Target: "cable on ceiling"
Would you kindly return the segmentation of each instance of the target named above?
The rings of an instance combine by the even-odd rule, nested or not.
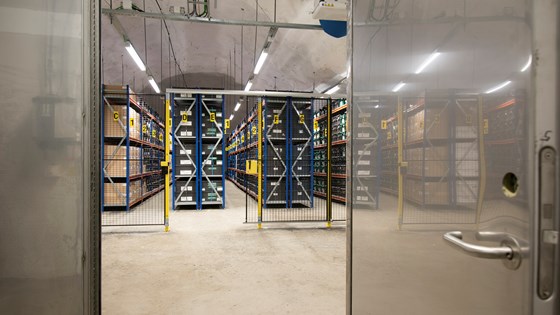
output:
[[[185,87],[187,87],[185,76],[179,64],[178,64],[173,45],[171,41],[171,38],[169,29],[166,21],[164,20],[163,20],[165,28],[167,33],[170,46],[174,61],[176,66],[178,67]],[[163,15],[163,11],[161,6],[159,2],[159,0],[155,0],[156,3],[159,9],[161,14]]]

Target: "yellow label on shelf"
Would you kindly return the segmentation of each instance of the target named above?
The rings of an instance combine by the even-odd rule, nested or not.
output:
[[[437,113],[434,117],[434,119],[435,123],[439,123],[440,119],[440,115],[438,114]]]
[[[245,137],[243,134],[241,137],[241,143],[244,143],[245,141]]]
[[[161,132],[159,135],[159,141],[163,141],[163,135]]]
[[[279,115],[274,115],[274,118],[273,123],[275,124],[279,124]]]
[[[152,130],[152,137],[155,138],[157,134],[156,130]]]
[[[488,119],[484,119],[483,122],[483,134],[488,134],[489,132],[489,123]]]
[[[145,125],[143,125],[142,127],[142,131],[145,135],[148,131],[147,130],[147,126]]]
[[[230,119],[225,119],[225,128],[228,129],[230,128]]]
[[[324,135],[326,138],[327,134],[327,129],[324,129]]]
[[[389,132],[387,132],[387,138],[388,140],[392,139],[392,134],[389,130]]]
[[[304,114],[300,114],[299,117],[299,122],[300,124],[304,124],[305,122],[305,116]]]
[[[130,126],[133,127],[134,127],[134,118],[130,118]]]
[[[465,118],[465,123],[470,125],[471,123],[472,125],[472,116],[473,115],[467,114]]]
[[[247,174],[257,174],[257,161],[255,160],[247,160],[246,163],[246,170]]]
[[[119,119],[119,113],[116,111],[114,111],[113,115],[114,121],[118,121]]]
[[[188,119],[188,115],[186,113],[182,113],[181,118],[182,116],[182,123],[186,123]]]
[[[422,121],[420,121],[419,124],[420,129],[423,129],[424,127],[424,122]]]
[[[257,133],[257,127],[256,126],[252,126],[252,135],[256,135]]]
[[[387,122],[386,120],[382,120],[381,123],[381,128],[382,130],[386,130],[387,128]]]
[[[214,113],[210,113],[210,122],[215,122],[216,120],[216,114]]]
[[[319,128],[318,120],[317,122],[315,119],[314,124],[314,130],[318,130]]]

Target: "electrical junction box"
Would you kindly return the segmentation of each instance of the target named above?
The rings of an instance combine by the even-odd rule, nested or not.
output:
[[[325,20],[347,21],[347,0],[315,0],[315,7],[312,15],[314,19]]]

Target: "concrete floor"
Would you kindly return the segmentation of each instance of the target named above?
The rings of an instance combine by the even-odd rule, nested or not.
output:
[[[162,227],[122,228],[105,228],[102,240],[102,301],[104,314],[325,314],[345,314],[346,240],[344,224],[328,229],[322,228],[324,224],[299,224],[285,225],[265,224],[263,230],[257,230],[255,225],[243,224],[245,217],[245,195],[231,183],[227,181],[226,192],[227,210],[183,211],[173,211],[170,218],[171,232],[167,233],[162,232]]]

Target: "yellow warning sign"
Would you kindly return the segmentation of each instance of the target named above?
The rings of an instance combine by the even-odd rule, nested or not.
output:
[[[116,111],[115,110],[113,115],[114,121],[118,121],[119,119],[119,113]]]
[[[381,123],[381,128],[382,130],[386,130],[387,128],[387,120],[382,120]]]

